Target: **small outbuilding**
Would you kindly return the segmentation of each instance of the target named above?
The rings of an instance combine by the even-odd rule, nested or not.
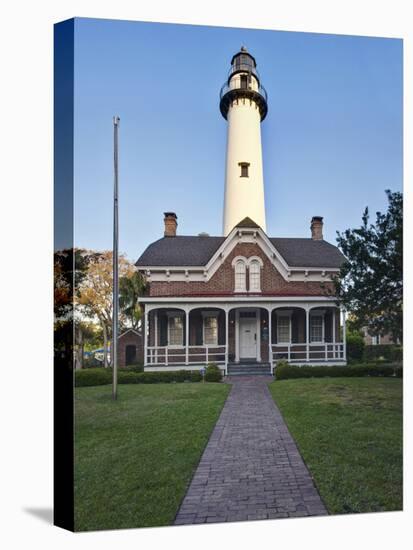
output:
[[[119,336],[118,341],[118,355],[119,367],[123,367],[143,363],[143,344],[142,333],[134,329],[128,329]]]

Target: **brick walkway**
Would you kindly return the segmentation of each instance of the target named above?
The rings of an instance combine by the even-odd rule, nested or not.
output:
[[[175,525],[278,518],[323,515],[327,513],[308,471],[280,413],[271,396],[267,385],[271,378],[258,377],[232,377],[233,386],[176,517]]]

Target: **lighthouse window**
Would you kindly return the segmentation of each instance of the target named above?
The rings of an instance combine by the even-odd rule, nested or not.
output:
[[[244,162],[240,162],[239,165],[241,168],[240,178],[241,177],[249,177],[249,169],[250,163]]]

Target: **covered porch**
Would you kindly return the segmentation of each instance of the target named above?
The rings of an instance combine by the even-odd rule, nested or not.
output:
[[[226,374],[230,364],[268,365],[272,369],[281,359],[293,364],[319,365],[324,364],[346,364],[345,333],[345,315],[332,300],[291,300],[255,301],[249,300],[233,302],[208,299],[204,302],[189,302],[190,298],[183,303],[177,300],[165,302],[150,299],[145,305],[144,356],[145,370],[200,369],[210,362],[218,364]]]

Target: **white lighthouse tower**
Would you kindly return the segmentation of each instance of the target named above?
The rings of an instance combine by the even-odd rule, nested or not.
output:
[[[228,122],[225,188],[223,227],[223,234],[227,235],[245,216],[250,218],[266,232],[264,189],[262,159],[261,132],[260,126],[267,113],[267,94],[261,83],[256,67],[255,59],[243,46],[240,51],[233,56],[227,81],[220,90],[220,112]]]

